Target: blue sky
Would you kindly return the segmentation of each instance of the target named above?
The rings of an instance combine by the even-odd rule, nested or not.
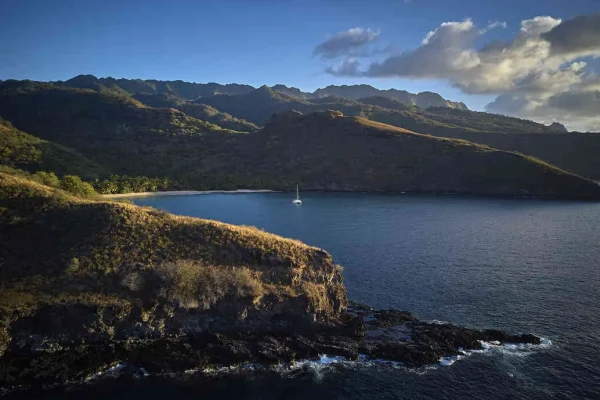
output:
[[[496,94],[466,94],[444,78],[411,79],[396,77],[334,76],[323,71],[332,63],[313,56],[314,47],[336,33],[356,27],[370,28],[379,32],[378,42],[392,46],[397,53],[419,47],[425,35],[446,21],[463,21],[468,17],[479,27],[494,21],[506,22],[506,28],[494,30],[486,40],[496,39],[509,40],[519,31],[521,21],[542,15],[565,19],[600,11],[600,0],[367,0],[228,0],[144,1],[122,0],[0,0],[0,79],[64,80],[82,73],[87,73],[102,77],[177,79],[196,82],[247,83],[255,86],[280,83],[311,91],[329,84],[346,84],[365,83],[381,88],[397,88],[417,92],[427,90],[435,91],[450,99],[465,101],[471,108],[480,109],[495,98]]]

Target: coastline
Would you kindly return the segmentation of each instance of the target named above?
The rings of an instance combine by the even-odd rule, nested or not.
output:
[[[219,190],[197,191],[186,190],[178,191],[168,191],[146,192],[118,193],[120,194],[100,194],[101,198],[106,199],[126,198],[135,197],[162,196],[179,196],[194,195],[217,194],[235,194],[258,193],[266,193],[277,192],[273,190],[261,189],[257,190],[245,189],[240,189],[236,190]]]
[[[342,189],[334,189],[315,188],[311,189],[305,189],[304,192],[323,192],[346,193],[367,193],[380,194],[403,195],[445,196],[462,196],[484,198],[502,198],[525,199],[548,200],[585,201],[599,201],[600,198],[592,198],[584,196],[544,195],[535,195],[514,193],[498,194],[471,192],[456,192],[444,191],[440,192],[430,191],[400,191],[378,190]],[[143,197],[162,196],[183,196],[196,195],[219,194],[237,194],[260,193],[272,193],[291,192],[293,191],[264,189],[239,189],[235,190],[209,190],[201,191],[189,190],[167,191],[145,192],[136,192],[112,194],[99,194],[98,199],[103,200]],[[593,182],[600,186],[600,181]]]

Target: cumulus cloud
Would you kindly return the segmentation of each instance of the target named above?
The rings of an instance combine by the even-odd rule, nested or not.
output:
[[[318,56],[324,58],[334,58],[351,55],[364,49],[365,46],[375,41],[379,35],[379,32],[368,28],[357,27],[341,32],[337,33],[328,39],[316,46],[313,52],[313,56]]]
[[[591,15],[579,16],[563,22],[541,36],[542,38],[550,43],[553,54],[600,55],[600,13]]]
[[[415,79],[445,79],[468,93],[496,93],[517,90],[520,82],[531,82],[545,70],[556,70],[564,62],[550,59],[550,44],[539,36],[561,23],[551,17],[538,17],[522,22],[521,29],[511,43],[497,42],[479,49],[475,48],[475,43],[488,29],[479,30],[470,18],[460,22],[446,22],[427,34],[418,48],[386,59],[382,62],[374,62],[365,71],[358,71],[362,75],[372,77],[405,77]]]
[[[327,72],[337,75],[372,77],[399,77],[413,79],[436,79],[445,80],[469,94],[495,94],[499,97],[486,108],[490,111],[519,116],[549,122],[566,118],[585,120],[592,126],[600,125],[598,94],[600,90],[600,78],[592,72],[587,63],[589,57],[600,57],[600,13],[563,21],[549,16],[540,16],[522,21],[519,30],[510,41],[495,41],[479,46],[491,29],[507,27],[505,22],[489,22],[485,27],[477,27],[471,19],[443,23],[425,35],[417,48],[390,56],[383,60],[366,63],[363,68],[355,59],[341,61],[337,66],[328,68]],[[592,104],[592,107],[582,107],[582,104]]]

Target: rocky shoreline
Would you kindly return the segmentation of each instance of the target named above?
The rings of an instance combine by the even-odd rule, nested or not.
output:
[[[28,340],[13,340],[0,359],[0,385],[3,389],[52,387],[65,382],[81,382],[98,371],[118,364],[127,365],[131,372],[142,371],[149,374],[182,373],[188,370],[205,370],[247,364],[275,365],[303,359],[315,359],[323,355],[354,360],[361,358],[385,360],[401,363],[407,367],[419,367],[439,363],[441,359],[462,354],[469,350],[482,350],[482,342],[540,344],[541,338],[530,334],[513,335],[497,330],[475,330],[448,324],[422,322],[409,312],[393,310],[376,310],[352,303],[343,317],[341,325],[297,332],[283,331],[266,334],[254,332],[219,332],[199,331],[153,338],[90,341],[85,338],[63,341],[47,337]]]

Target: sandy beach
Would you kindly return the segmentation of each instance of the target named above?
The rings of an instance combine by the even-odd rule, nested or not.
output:
[[[192,191],[169,191],[147,192],[128,193],[114,194],[105,194],[100,196],[107,199],[126,198],[136,197],[155,196],[171,196],[194,195],[217,194],[233,194],[256,193],[263,193],[276,192],[272,190],[259,190],[241,189],[228,191],[226,190]]]

